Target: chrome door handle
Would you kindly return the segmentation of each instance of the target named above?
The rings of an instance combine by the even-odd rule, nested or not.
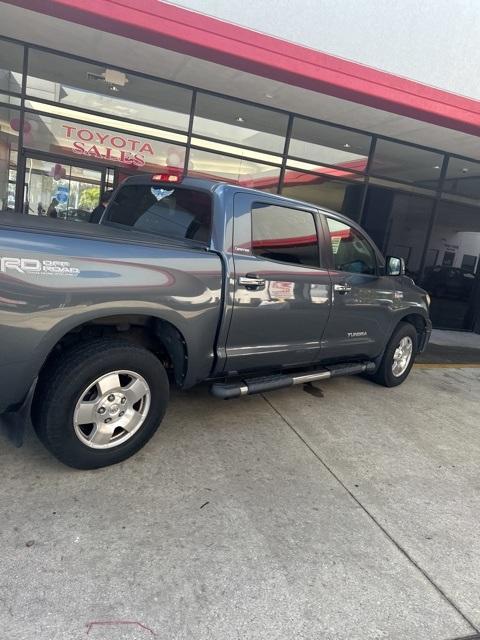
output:
[[[350,292],[351,292],[352,288],[351,286],[345,283],[341,284],[334,284],[334,291],[340,294],[344,294]]]
[[[257,289],[263,288],[265,285],[265,279],[253,274],[247,274],[244,276],[240,276],[238,279],[238,284],[252,290]]]

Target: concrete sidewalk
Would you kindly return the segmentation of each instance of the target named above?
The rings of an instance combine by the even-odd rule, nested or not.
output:
[[[475,366],[480,366],[480,335],[475,333],[459,331],[438,330],[433,329],[431,338],[425,352],[416,357],[419,364],[431,364],[452,366],[452,365]]]
[[[47,454],[31,433],[24,448],[16,451],[6,439],[0,440],[2,487],[0,498],[0,629],[7,640],[121,640],[154,637],[171,640],[292,640],[450,639],[474,635],[480,626],[480,478],[477,464],[480,458],[480,370],[417,370],[402,387],[389,391],[360,378],[330,380],[320,386],[321,392],[298,388],[226,402],[212,399],[204,388],[175,396],[163,428],[140,454],[119,466],[93,472],[76,472],[63,467]]]

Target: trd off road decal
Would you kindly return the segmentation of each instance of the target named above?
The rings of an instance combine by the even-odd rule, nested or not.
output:
[[[14,273],[38,275],[78,276],[81,270],[76,267],[71,266],[70,262],[53,260],[41,260],[29,258],[0,257],[0,272],[7,273]]]

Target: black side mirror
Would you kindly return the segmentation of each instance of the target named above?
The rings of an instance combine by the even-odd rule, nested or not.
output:
[[[405,275],[405,261],[403,258],[391,256],[386,257],[386,275],[393,276],[401,276]]]

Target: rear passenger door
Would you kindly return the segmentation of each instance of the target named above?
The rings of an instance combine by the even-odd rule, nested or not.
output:
[[[330,251],[332,290],[332,311],[326,329],[322,346],[321,359],[346,359],[354,357],[374,357],[380,354],[388,337],[388,331],[391,326],[394,291],[392,279],[383,275],[383,265],[379,263],[379,257],[372,243],[360,230],[344,221],[325,215],[324,219],[328,247]]]
[[[237,193],[234,199],[234,270],[235,274],[232,319],[227,341],[227,370],[234,371],[286,367],[314,362],[319,356],[320,346],[330,309],[330,277],[327,269],[321,266],[318,232],[319,216],[314,209],[293,207],[268,196],[260,197],[245,193]]]

